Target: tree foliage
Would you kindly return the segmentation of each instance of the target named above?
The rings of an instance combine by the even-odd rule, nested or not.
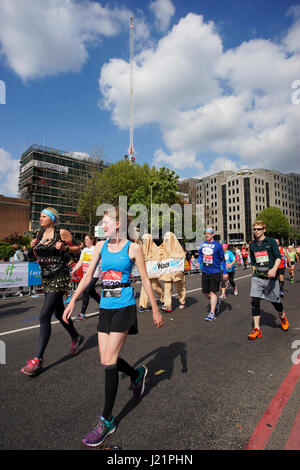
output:
[[[0,242],[0,261],[8,261],[10,257],[11,257],[14,255],[15,251],[9,243],[6,243]]]
[[[283,214],[281,210],[275,207],[270,207],[265,209],[258,214],[257,220],[263,220],[266,225],[266,234],[272,237],[283,239],[288,239],[290,230],[290,225],[287,217]]]
[[[132,165],[129,161],[122,160],[100,171],[94,173],[83,190],[78,206],[78,211],[84,220],[89,223],[91,227],[97,224],[96,210],[99,205],[106,204],[119,205],[119,196],[126,196],[128,209],[132,204],[142,204],[147,207],[150,215],[151,193],[152,186],[152,204],[160,204],[164,203],[170,205],[180,202],[178,194],[178,175],[174,172],[164,167],[159,169],[154,167],[150,168],[147,164],[139,165],[138,164]]]

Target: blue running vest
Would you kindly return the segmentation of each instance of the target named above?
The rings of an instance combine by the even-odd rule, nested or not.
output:
[[[108,286],[120,283],[129,283],[132,269],[134,262],[129,256],[129,251],[130,241],[127,242],[120,252],[113,253],[108,250],[108,239],[104,244],[101,251],[101,279],[104,284]],[[130,286],[122,288],[120,297],[103,297],[103,291],[101,294],[100,307],[106,309],[116,309],[134,305],[136,305],[133,288]]]

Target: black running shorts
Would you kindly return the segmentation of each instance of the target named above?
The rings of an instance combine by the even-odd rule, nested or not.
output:
[[[222,273],[218,273],[213,273],[209,274],[205,273],[202,273],[202,290],[204,294],[207,294],[211,292],[216,293],[219,291]]]
[[[99,314],[99,318],[97,330],[99,332],[109,333],[112,332],[124,332],[128,330],[128,334],[138,334],[137,315],[136,305],[129,306],[117,309],[108,309],[100,308]]]

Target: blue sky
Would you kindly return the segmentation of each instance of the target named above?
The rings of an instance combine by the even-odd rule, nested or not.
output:
[[[33,143],[51,146],[67,151],[86,152],[98,147],[106,161],[116,162],[129,151],[129,17],[133,14],[135,27],[134,86],[135,93],[134,142],[137,163],[170,167],[182,177],[200,177],[224,169],[238,169],[245,166],[272,168],[285,172],[293,171],[300,172],[299,153],[300,143],[299,128],[300,106],[292,101],[292,83],[300,79],[300,2],[291,0],[170,0],[101,2],[96,0],[0,0],[0,80],[6,85],[6,96],[0,105],[0,195],[17,196],[18,162],[23,151]]]

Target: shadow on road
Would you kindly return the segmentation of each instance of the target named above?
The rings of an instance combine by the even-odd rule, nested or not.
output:
[[[281,328],[280,324],[279,323],[279,318],[278,314],[276,315],[266,312],[265,313],[262,309],[261,314],[261,325],[265,325],[270,327],[273,328]]]
[[[179,356],[181,360],[182,367],[181,372],[186,373],[188,369],[187,366],[187,355],[186,344],[181,342],[175,342],[167,346],[158,348],[139,359],[133,366],[134,367],[142,363],[146,365],[148,369],[148,379],[146,382],[145,391],[142,398],[140,400],[130,399],[115,419],[117,424],[128,414],[141,403],[142,399],[151,392],[151,390],[164,380],[170,380],[173,374],[174,364],[175,359]],[[122,377],[126,377],[124,374]]]
[[[98,338],[97,334],[93,335],[85,340],[81,347],[76,355],[76,357],[78,356],[88,349],[98,346]],[[41,373],[43,373],[54,367],[67,361],[74,358],[74,356],[70,356],[69,354],[64,356],[57,361],[47,366],[42,369]]]
[[[33,309],[33,306],[31,306],[20,308],[11,308],[13,307],[22,303],[23,302],[16,302],[14,303],[10,303],[9,305],[9,309],[0,311],[0,319],[3,318],[11,316],[15,316],[29,311],[29,310]],[[8,307],[7,303],[5,307]],[[1,309],[3,308],[1,305]]]

